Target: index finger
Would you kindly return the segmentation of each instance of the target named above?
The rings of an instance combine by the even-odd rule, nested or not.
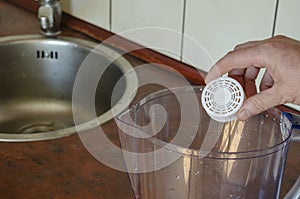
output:
[[[232,70],[233,69],[239,69],[246,68],[251,66],[255,66],[261,68],[266,66],[265,61],[265,57],[264,59],[265,52],[260,45],[256,46],[253,46],[248,48],[238,49],[234,50],[230,52],[218,61],[210,70],[207,75],[205,79],[206,84],[207,83],[215,79]]]

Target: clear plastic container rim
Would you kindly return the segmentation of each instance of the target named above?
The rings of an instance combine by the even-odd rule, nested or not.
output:
[[[282,111],[277,108],[272,108],[267,111],[261,114],[266,114],[276,119],[279,123],[281,125],[288,131],[288,135],[284,137],[282,141],[272,146],[265,148],[255,150],[232,152],[220,152],[212,151],[204,158],[213,159],[245,159],[256,158],[273,154],[286,148],[291,140],[292,130],[288,128],[283,121],[281,117]],[[133,110],[137,110],[141,107],[154,100],[160,98],[167,96],[174,95],[174,93],[189,93],[202,92],[205,86],[184,86],[182,87],[177,87],[160,90],[152,93],[146,96],[129,109],[126,110],[119,114],[116,118],[119,122],[124,123],[129,126],[139,129],[141,131],[140,127],[134,123],[134,124],[127,123],[121,119],[123,115],[128,113]],[[192,156],[199,157],[200,151],[196,149],[187,148],[170,143],[166,142],[155,137],[151,137],[149,138],[137,138],[140,139],[145,139],[161,148],[165,147],[164,148],[169,151],[180,154],[184,156]],[[203,106],[200,103],[199,106]]]

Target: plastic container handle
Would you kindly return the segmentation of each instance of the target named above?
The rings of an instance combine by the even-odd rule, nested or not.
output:
[[[292,113],[284,112],[282,113],[288,118],[291,123],[292,127],[291,127],[293,131],[291,140],[293,141],[300,142],[300,116]],[[299,199],[300,197],[300,175],[292,187],[289,191],[284,197],[284,199]]]

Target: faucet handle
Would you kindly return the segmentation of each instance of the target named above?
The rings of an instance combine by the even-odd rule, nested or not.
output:
[[[46,3],[56,2],[60,0],[34,0],[35,2]]]
[[[40,20],[40,24],[42,29],[48,29],[53,27],[54,18],[53,13],[53,9],[49,6],[41,6],[38,11],[38,17]]]
[[[38,10],[38,17],[40,21],[40,25],[41,31],[42,34],[48,36],[56,36],[60,34],[61,32],[60,28],[61,18],[61,8],[59,0],[34,0],[40,4],[40,6]]]

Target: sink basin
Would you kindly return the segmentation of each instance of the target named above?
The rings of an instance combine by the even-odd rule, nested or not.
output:
[[[109,59],[113,53],[114,57],[117,52],[109,47],[105,47],[100,50],[93,50],[97,43],[75,38],[67,37],[61,37],[53,39],[49,38],[45,38],[39,35],[24,35],[22,36],[12,36],[0,38],[0,141],[29,141],[53,139],[67,136],[76,133],[72,110],[74,110],[74,104],[72,104],[72,93],[76,75],[81,65],[87,56],[92,52],[96,63],[97,67],[102,67],[101,63],[106,62],[110,63],[108,67],[100,78],[95,94],[95,106],[96,118],[101,125],[113,118],[111,110],[115,109],[119,112],[128,105],[128,96],[132,95],[132,90],[137,87],[137,77],[135,72],[126,73],[133,68],[125,58],[121,56],[116,60],[111,63]],[[112,100],[113,89],[119,80],[123,87],[122,92],[118,93],[117,98]],[[80,105],[78,105],[78,111],[85,111],[80,109]],[[127,74],[122,78],[125,73]]]

